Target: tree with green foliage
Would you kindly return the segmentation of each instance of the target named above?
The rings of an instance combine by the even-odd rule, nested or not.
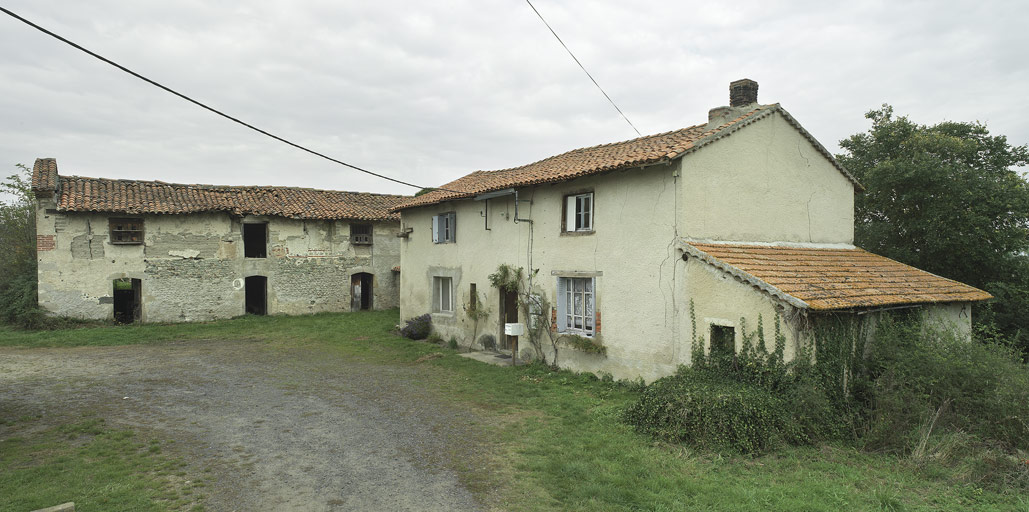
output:
[[[24,165],[18,163],[19,172],[7,177],[0,185],[0,191],[12,198],[5,201],[0,201],[0,277],[0,322],[27,327],[36,327],[43,317],[37,306],[37,279],[35,247],[35,205],[30,184],[31,171]]]
[[[892,107],[886,105],[865,115],[873,122],[869,132],[856,134],[839,142],[845,153],[836,157],[867,189],[855,197],[855,243],[866,249],[934,273],[987,290],[998,298],[989,307],[978,309],[977,324],[981,329],[992,330],[1029,353],[1029,302],[1029,184],[1017,169],[1029,165],[1029,147],[1010,145],[1004,135],[991,135],[984,124],[947,121],[930,126],[917,124],[905,117],[894,117]]]

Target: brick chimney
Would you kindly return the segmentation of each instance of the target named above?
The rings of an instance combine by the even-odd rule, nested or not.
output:
[[[758,87],[758,82],[748,79],[742,79],[730,83],[730,107],[740,107],[755,103],[757,103]]]

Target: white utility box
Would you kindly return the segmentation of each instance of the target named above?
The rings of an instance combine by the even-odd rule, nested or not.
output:
[[[520,336],[525,334],[525,325],[522,323],[505,323],[505,334],[511,336]]]

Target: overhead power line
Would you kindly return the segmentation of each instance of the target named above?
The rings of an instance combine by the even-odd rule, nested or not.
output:
[[[360,172],[396,183],[420,189],[427,188],[418,185],[378,173],[353,165],[311,149],[259,128],[174,90],[77,44],[0,6],[0,11],[34,28],[91,56],[123,71],[135,77],[198,106],[220,116],[259,133],[301,150]],[[436,190],[458,192],[442,188],[435,187]]]
[[[640,132],[620,109],[589,72],[563,41],[535,7],[530,0],[525,0],[532,9],[573,59],[616,110],[636,133],[641,136]]]

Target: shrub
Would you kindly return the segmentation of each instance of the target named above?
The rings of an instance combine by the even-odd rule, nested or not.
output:
[[[842,391],[842,368],[850,359],[828,356],[840,346],[852,346],[849,338],[834,334],[815,342],[824,362],[813,364],[807,350],[799,350],[794,361],[784,362],[786,337],[781,332],[780,320],[776,318],[771,351],[766,343],[763,321],[759,315],[757,330],[748,331],[744,320],[739,321],[744,348],[737,354],[705,355],[703,339],[693,337],[693,367],[681,367],[675,375],[659,380],[646,389],[639,401],[626,409],[623,419],[641,431],[669,441],[685,442],[702,447],[730,450],[745,453],[759,453],[781,444],[807,444],[840,437],[852,423],[851,402]]]
[[[401,329],[400,334],[405,337],[414,340],[420,340],[425,339],[429,336],[432,327],[430,314],[426,314],[406,320],[406,325]]]
[[[675,375],[658,380],[644,391],[639,400],[626,409],[623,418],[639,431],[667,441],[682,442],[709,449],[726,449],[743,453],[760,453],[782,443],[795,429],[782,400],[766,389],[747,383],[735,382],[713,373],[682,367]]]
[[[455,337],[452,336],[448,341],[448,348],[454,350],[458,349],[458,343]]]
[[[951,334],[927,330],[916,324],[906,324],[887,319],[880,326],[869,369],[873,396],[867,405],[869,420],[864,442],[871,449],[908,454],[935,430],[967,432],[983,440],[996,442],[1010,449],[1029,449],[1029,369],[1011,349],[997,344],[968,342]]]
[[[484,334],[479,337],[479,342],[483,349],[483,350],[496,351],[496,339],[494,335],[488,334]]]

